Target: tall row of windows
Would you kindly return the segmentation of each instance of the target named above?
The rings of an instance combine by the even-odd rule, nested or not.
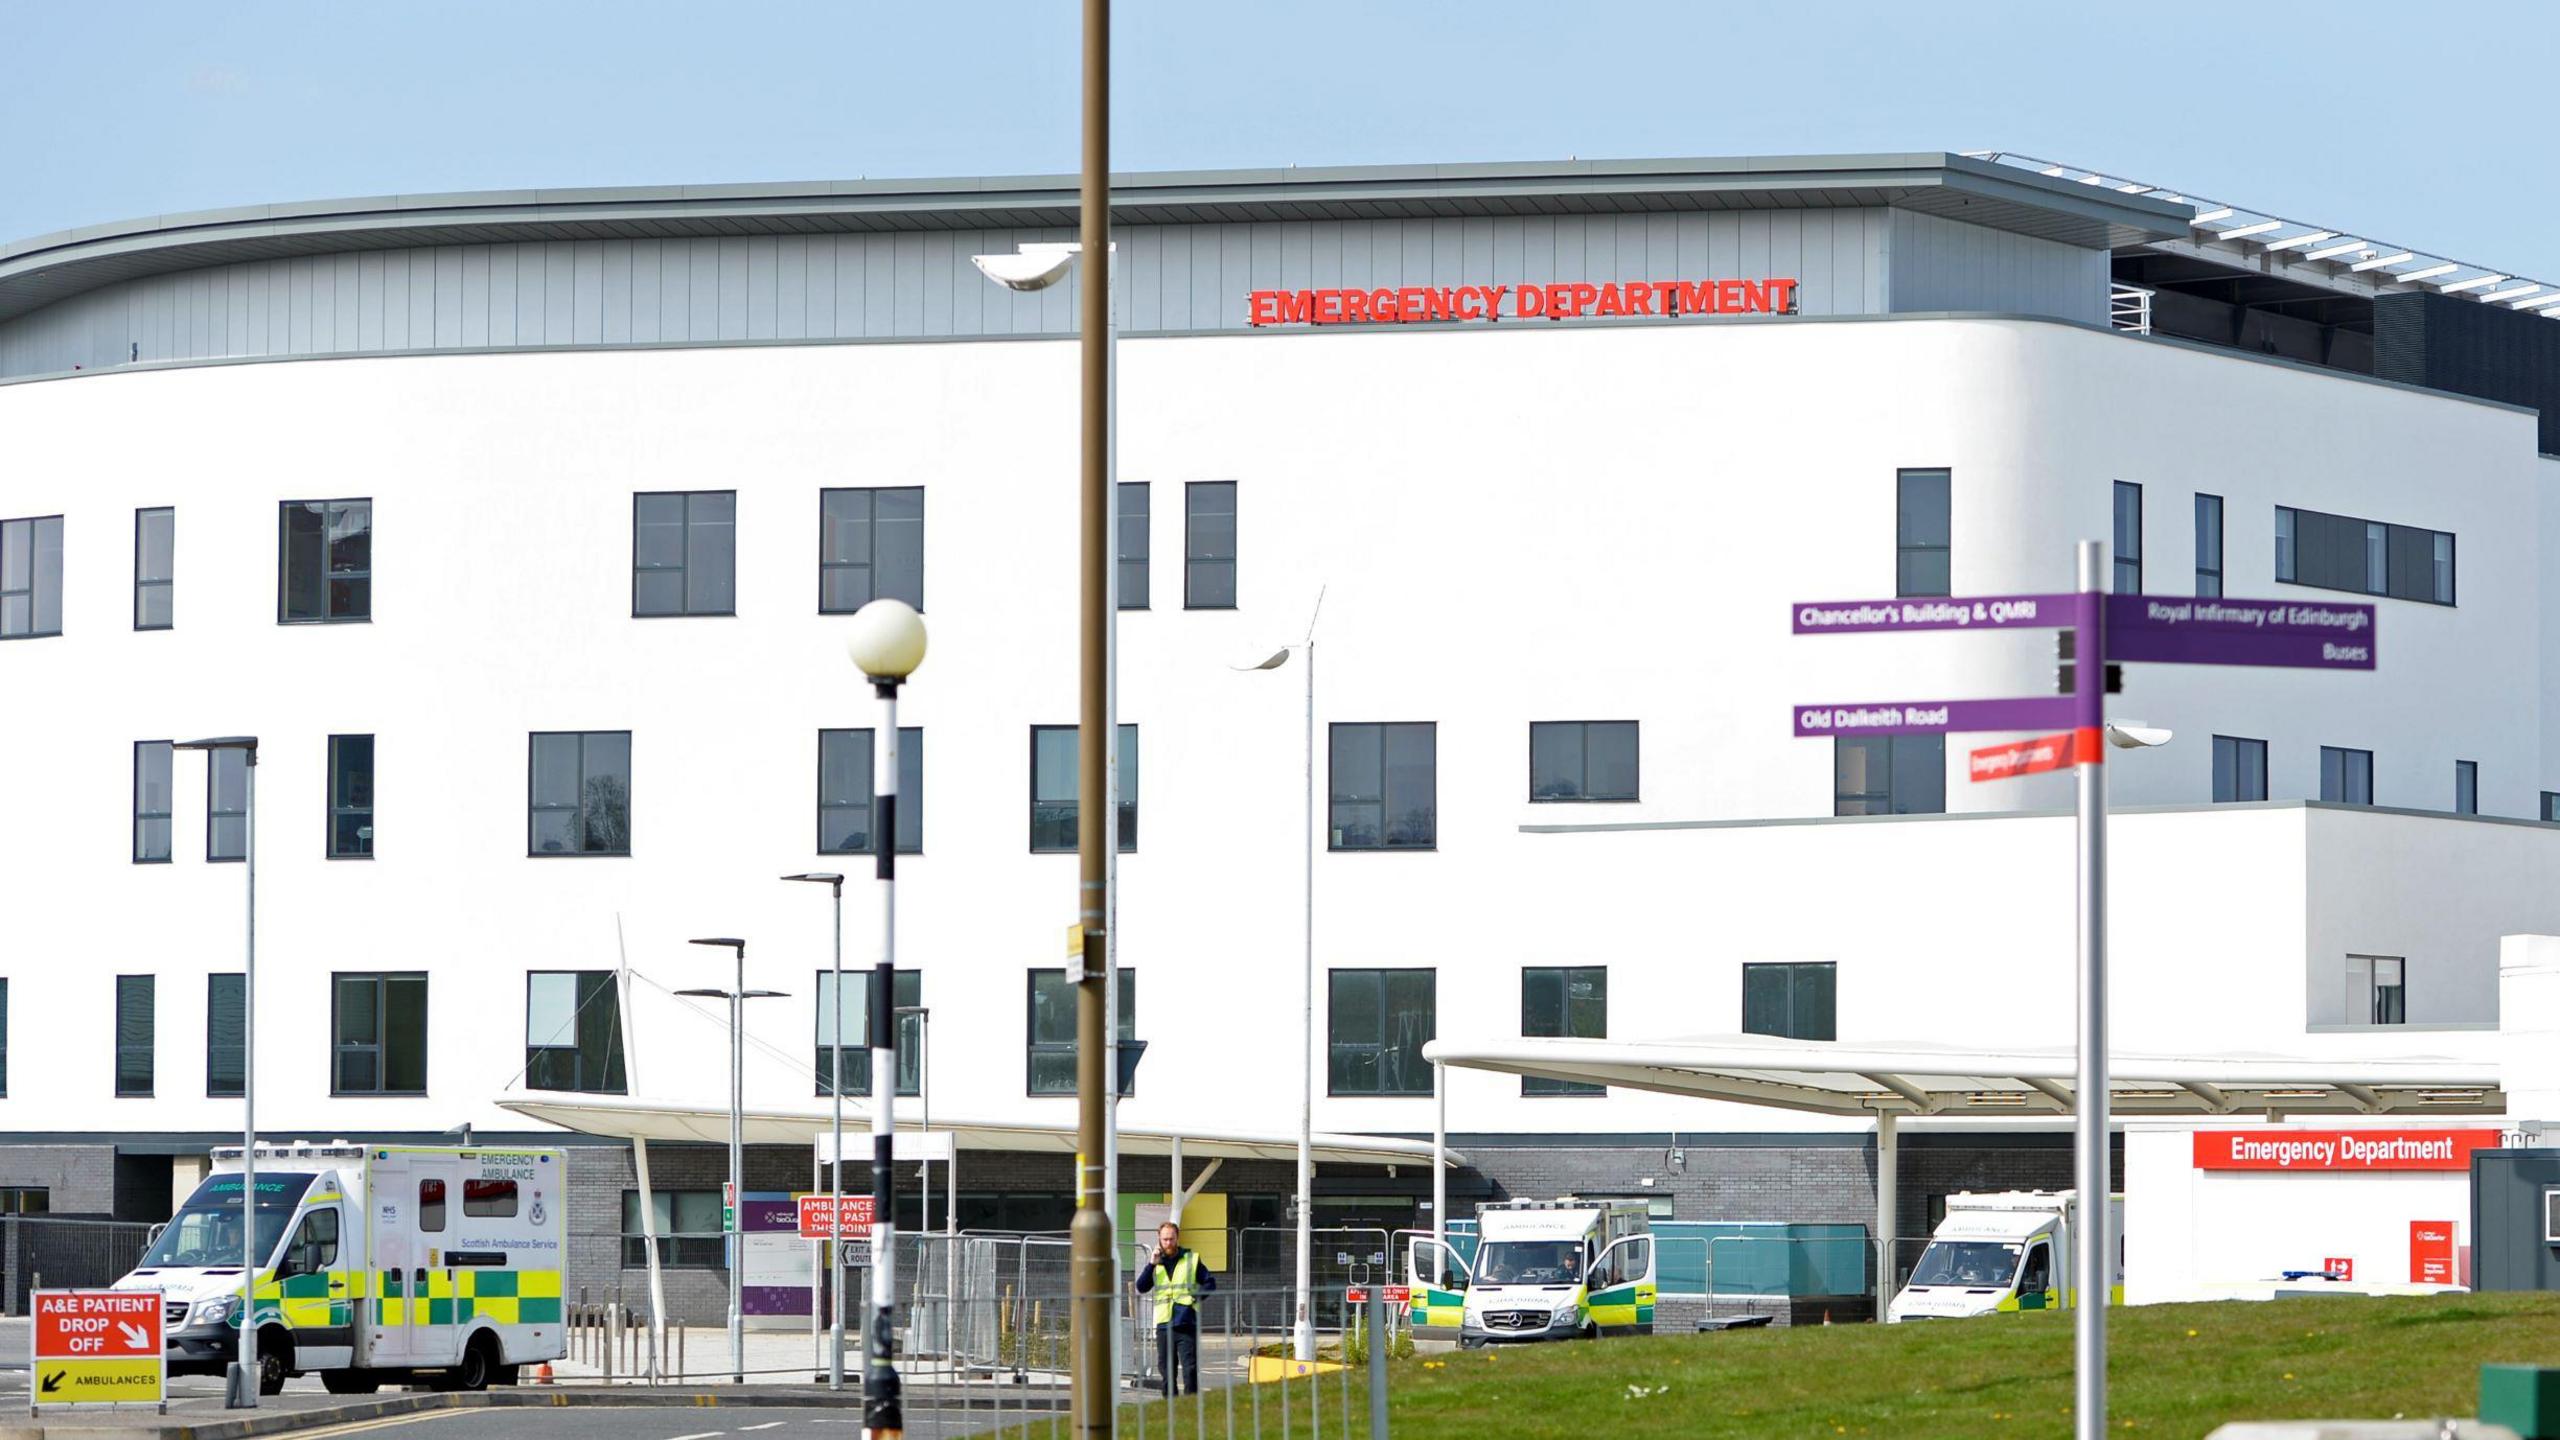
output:
[[[2212,797],[2217,804],[2268,800],[2268,743],[2262,739],[2217,735],[2211,737]],[[2374,805],[2374,752],[2365,749],[2325,746],[2320,749],[2319,799],[2332,804]],[[2479,768],[2476,761],[2454,761],[2451,814],[2478,815]],[[2560,820],[2560,807],[2554,806],[2555,792],[2544,792],[2542,820]]]
[[[738,508],[736,491],[637,492],[633,497],[631,613],[639,618],[736,614]],[[924,608],[924,488],[909,486],[825,489],[820,492],[819,613],[851,613],[873,598],[894,597]],[[284,501],[279,505],[277,619],[286,625],[370,621],[373,502],[368,498]],[[0,520],[0,639],[56,636],[62,632],[63,516]],[[1230,480],[1185,484],[1183,602],[1188,609],[1233,609],[1238,603],[1238,484]],[[135,511],[133,629],[174,629],[176,509],[151,507]],[[1150,485],[1123,482],[1118,543],[1120,609],[1141,611],[1151,606]]]
[[[369,858],[373,852],[373,736],[335,735],[328,737],[326,756],[328,802],[326,856],[332,859]],[[174,744],[167,740],[136,741],[133,748],[132,859],[135,864],[160,864],[172,861]],[[219,748],[209,752],[208,800],[204,852],[207,860],[218,863],[244,861],[248,848],[249,766],[245,751]]]

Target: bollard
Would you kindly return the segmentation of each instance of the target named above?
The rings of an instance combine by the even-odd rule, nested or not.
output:
[[[610,1342],[609,1328],[614,1307],[608,1306],[602,1308],[598,1318],[598,1336],[602,1358],[601,1369],[603,1382],[608,1386],[614,1381],[614,1348]]]

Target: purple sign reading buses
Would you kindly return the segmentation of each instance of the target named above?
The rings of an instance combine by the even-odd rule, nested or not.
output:
[[[2109,660],[2367,670],[2375,669],[2376,608],[2370,604],[2110,594],[2106,601],[2105,651]]]

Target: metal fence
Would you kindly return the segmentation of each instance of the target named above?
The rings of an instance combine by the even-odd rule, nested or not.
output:
[[[0,1216],[0,1310],[13,1315],[27,1313],[29,1292],[38,1287],[103,1286],[132,1271],[146,1249],[153,1226],[144,1223],[31,1215]]]

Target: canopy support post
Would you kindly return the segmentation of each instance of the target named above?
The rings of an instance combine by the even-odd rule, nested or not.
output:
[[[1878,1264],[1876,1279],[1877,1322],[1881,1323],[1893,1296],[1893,1251],[1898,1210],[1898,1115],[1890,1109],[1878,1112],[1876,1132],[1877,1169],[1876,1173]]]

